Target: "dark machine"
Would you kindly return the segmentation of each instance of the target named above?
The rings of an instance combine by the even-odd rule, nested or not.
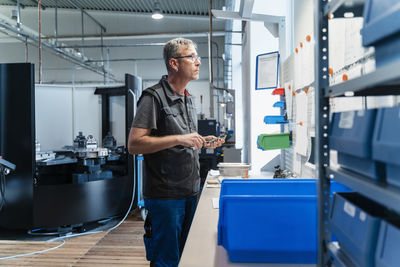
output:
[[[75,146],[57,151],[52,154],[36,154],[35,133],[35,101],[34,78],[34,64],[0,64],[0,154],[18,167],[6,177],[4,200],[4,205],[0,213],[0,227],[11,229],[20,229],[55,228],[67,226],[77,226],[118,215],[123,215],[129,208],[133,194],[132,190],[134,181],[134,164],[133,157],[127,153],[126,145],[122,147],[116,147],[110,135],[109,118],[109,103],[103,99],[103,138],[107,147],[96,147],[93,138],[80,135],[75,139]],[[129,92],[136,86],[134,77],[126,75],[126,85],[118,88],[119,95],[124,95],[126,112],[125,123],[125,144],[127,144],[129,128],[133,118],[134,100]]]
[[[121,149],[116,146],[115,140],[111,134],[111,129],[110,116],[111,108],[110,101],[111,97],[123,96],[125,99],[125,119],[125,127],[126,131],[125,136],[125,144],[128,144],[128,139],[130,130],[137,108],[137,103],[143,91],[142,82],[142,78],[128,74],[125,74],[125,86],[120,87],[98,88],[94,91],[96,95],[101,95],[102,99],[102,128],[103,146],[111,149],[112,152],[117,153]],[[134,197],[136,196],[135,206],[143,207],[143,202],[141,188],[143,181],[144,174],[143,173],[143,155],[133,155],[127,154],[128,162],[128,166],[129,172],[135,180],[137,184],[136,184]]]
[[[203,185],[206,178],[207,174],[210,169],[217,169],[217,165],[219,162],[223,162],[223,152],[222,147],[215,148],[217,149],[212,149],[202,148],[199,155],[200,169],[201,185]],[[220,130],[219,123],[215,120],[210,120],[204,119],[206,120],[198,120],[198,133],[202,136],[215,135],[213,136],[220,137]]]
[[[5,160],[0,156],[0,212],[3,207],[5,202],[5,177],[12,171],[10,170],[15,170],[16,166],[13,164]]]

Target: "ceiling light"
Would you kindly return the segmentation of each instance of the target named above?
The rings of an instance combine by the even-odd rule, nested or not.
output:
[[[161,10],[160,6],[158,2],[155,2],[153,8],[152,18],[155,19],[162,19],[164,17],[161,11]]]
[[[11,18],[15,20],[17,20],[18,16],[18,14],[17,10],[12,10],[12,13]]]

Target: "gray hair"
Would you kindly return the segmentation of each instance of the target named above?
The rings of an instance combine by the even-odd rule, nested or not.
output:
[[[183,46],[188,46],[186,47],[193,46],[197,51],[197,45],[192,40],[183,38],[176,38],[167,42],[164,47],[163,51],[163,55],[166,66],[168,72],[173,71],[173,70],[169,64],[169,60],[172,58],[176,57],[181,56],[178,52],[180,47]]]

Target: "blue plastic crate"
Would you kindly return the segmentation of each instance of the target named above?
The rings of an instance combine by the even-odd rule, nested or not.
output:
[[[373,267],[379,228],[381,218],[385,216],[385,211],[383,207],[367,199],[356,193],[338,193],[334,195],[330,215],[330,227],[333,233],[339,241],[339,244],[344,253],[358,266],[369,267]]]
[[[376,115],[376,110],[374,109],[367,110],[353,111],[338,113],[334,113],[332,117],[331,127],[329,137],[329,142],[330,148],[338,151],[338,163],[343,167],[362,174],[373,179],[380,180],[384,178],[384,171],[381,165],[372,159],[372,140]]]
[[[362,158],[343,153],[338,152],[338,156],[337,158],[338,162],[343,168],[348,169],[368,177],[379,181],[383,181],[385,176],[384,165],[371,159]]]
[[[218,229],[218,244],[223,246],[227,251],[230,260],[234,262],[257,262],[280,263],[316,263],[317,257],[317,218],[316,195],[316,179],[266,179],[226,180],[222,181],[221,190]],[[334,183],[331,189],[349,191],[344,186]]]
[[[378,111],[373,140],[373,157],[375,160],[384,162],[386,169],[386,179],[389,184],[400,186],[400,133],[400,107],[395,107],[393,108],[385,108]]]
[[[244,180],[236,179],[223,179],[221,189],[220,196],[231,195],[284,195],[296,193],[296,195],[316,195],[316,179],[248,179]],[[348,192],[352,190],[343,185],[334,181],[331,181],[331,192]]]
[[[400,262],[400,255],[399,251],[400,243],[400,229],[398,224],[396,226],[385,221],[382,221],[380,227],[378,240],[378,244],[376,249],[375,258],[375,267],[395,267],[399,266]]]
[[[274,103],[273,107],[281,108],[281,109],[285,108],[285,101],[278,101]]]
[[[372,45],[375,46],[375,55],[377,68],[379,67],[392,62],[400,58],[400,25],[399,21],[400,11],[400,2],[397,0],[367,0],[365,4],[364,13],[364,25],[361,31],[363,45],[368,46]]]
[[[265,116],[264,118],[264,122],[267,124],[284,124],[289,122],[285,120],[284,116],[278,115],[274,116]]]

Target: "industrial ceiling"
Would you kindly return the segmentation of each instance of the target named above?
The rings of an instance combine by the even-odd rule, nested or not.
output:
[[[159,2],[163,14],[178,15],[191,15],[208,16],[209,12],[209,0],[162,0],[158,1],[138,0],[42,0],[41,4],[43,8],[56,8],[54,7],[70,9],[76,9],[76,5],[85,10],[110,11],[130,12],[139,13],[151,13],[155,2]],[[38,0],[20,0],[21,7],[36,7],[38,4]],[[225,0],[213,0],[213,9],[221,10],[224,5],[225,7]],[[0,5],[16,6],[17,0],[0,0]]]
[[[158,46],[170,36],[179,36],[191,38],[204,38],[195,41],[206,43],[209,29],[209,16],[210,0],[41,0],[40,3],[45,16],[40,28],[37,22],[41,21],[37,14],[38,0],[0,0],[0,9],[4,9],[0,17],[0,40],[6,50],[6,42],[11,42],[10,37],[25,42],[25,60],[31,57],[32,53],[28,53],[28,44],[38,44],[39,29],[41,29],[43,47],[80,66],[105,76],[114,73],[120,73],[119,68],[124,69],[126,65],[134,59],[151,58],[154,56],[145,55],[138,49],[127,49],[145,45],[150,46]],[[213,23],[213,36],[224,36],[225,42],[231,42],[230,35],[231,28],[226,28],[224,20],[218,20]],[[212,9],[223,10],[225,6],[227,10],[232,10],[234,0],[212,0]],[[151,19],[150,15],[153,11],[155,3],[159,4],[161,11],[168,20],[160,23]],[[218,50],[217,44],[213,41],[213,46],[217,47],[215,56],[220,57],[225,52],[225,59],[229,63],[230,55],[229,50],[224,49]],[[10,17],[11,11],[17,11],[18,2],[21,8],[21,29],[18,25],[18,19]],[[56,68],[50,64],[48,60],[43,60],[47,68]],[[39,59],[37,65],[41,68],[43,61]],[[83,24],[83,16],[85,16],[85,28]],[[105,55],[110,51],[111,57]],[[215,59],[217,66],[219,59]],[[37,81],[41,82],[41,75]],[[57,21],[57,8],[59,16]],[[118,14],[117,18],[112,14]],[[100,28],[104,29],[100,34]],[[152,37],[156,41],[150,41]]]

